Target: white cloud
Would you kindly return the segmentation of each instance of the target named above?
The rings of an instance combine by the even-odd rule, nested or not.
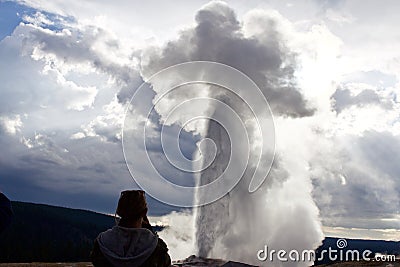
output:
[[[0,125],[2,129],[6,132],[11,135],[14,135],[20,132],[23,125],[20,115],[17,115],[13,116],[0,116]]]
[[[351,23],[355,21],[355,19],[351,14],[347,14],[343,12],[340,12],[340,10],[336,10],[331,8],[328,8],[326,11],[326,15],[327,19],[332,21],[336,23],[340,26],[345,25]]]
[[[43,26],[54,25],[55,23],[49,19],[43,14],[41,12],[37,12],[30,16],[26,15],[21,16],[23,17],[21,18],[25,21],[37,26]]]
[[[118,103],[117,98],[113,98],[115,99],[107,105],[103,106],[104,115],[99,115],[93,120],[89,124],[82,126],[83,133],[80,131],[79,136],[83,135],[88,136],[99,136],[102,140],[116,142],[121,140],[121,131],[125,114],[125,107]]]
[[[86,135],[82,132],[76,132],[78,133],[74,133],[73,136],[72,134],[70,138],[73,139],[80,139],[85,138]]]

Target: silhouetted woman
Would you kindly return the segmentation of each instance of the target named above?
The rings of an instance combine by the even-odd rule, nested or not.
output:
[[[138,190],[130,190],[121,192],[116,213],[120,218],[118,225],[102,233],[95,239],[94,246],[91,256],[92,263],[96,267],[164,267],[171,265],[171,260],[168,254],[168,249],[165,243],[153,230],[147,218],[147,205],[144,191]]]

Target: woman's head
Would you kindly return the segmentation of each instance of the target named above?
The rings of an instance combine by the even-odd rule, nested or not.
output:
[[[116,213],[120,218],[121,216],[120,224],[122,223],[127,224],[131,224],[137,222],[147,215],[147,205],[145,197],[145,192],[141,190],[129,190],[121,192]]]

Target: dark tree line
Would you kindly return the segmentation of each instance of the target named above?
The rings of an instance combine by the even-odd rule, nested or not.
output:
[[[89,211],[65,208],[46,205],[20,202],[12,202],[14,214],[14,218],[10,227],[0,234],[0,262],[68,262],[89,261],[89,255],[93,245],[93,241],[99,233],[115,225],[114,217]],[[155,231],[159,231],[163,228],[155,227]]]
[[[0,262],[29,262],[38,261],[47,262],[70,261],[88,261],[94,238],[101,232],[115,224],[113,217],[88,211],[70,209],[45,205],[17,202],[13,202],[14,217],[11,226],[0,235]]]

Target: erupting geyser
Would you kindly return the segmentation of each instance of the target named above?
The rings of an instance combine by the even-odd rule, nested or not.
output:
[[[170,41],[163,48],[151,50],[142,61],[142,74],[148,78],[160,71],[176,64],[200,60],[220,63],[236,69],[236,75],[228,75],[215,64],[211,67],[186,64],[173,75],[152,85],[156,95],[153,104],[164,95],[166,87],[191,81],[214,82],[194,87],[190,86],[167,95],[165,103],[154,108],[165,121],[170,111],[182,102],[194,101],[175,118],[180,126],[186,125],[189,116],[207,115],[211,119],[205,129],[195,129],[207,139],[199,144],[204,170],[196,174],[199,187],[210,184],[210,189],[196,188],[195,200],[199,207],[195,210],[196,228],[196,242],[199,255],[241,261],[261,265],[257,258],[257,252],[267,246],[275,250],[308,250],[317,248],[323,237],[317,208],[313,200],[311,179],[308,171],[310,156],[306,143],[293,133],[300,131],[308,131],[307,125],[302,118],[312,116],[314,112],[297,86],[294,73],[297,68],[293,53],[285,46],[286,40],[281,34],[280,26],[285,24],[279,14],[258,10],[250,12],[239,21],[234,11],[224,2],[212,1],[197,12],[194,26],[181,31],[179,37]],[[275,261],[267,265],[280,265],[309,266],[310,262],[281,262]],[[249,77],[259,88],[256,95],[248,82],[244,84],[240,71]],[[180,204],[179,200],[189,196],[193,192],[187,189],[184,197],[173,199],[169,193],[166,197],[171,198],[170,204]],[[196,104],[199,97],[208,97],[217,101],[211,104]],[[265,108],[265,98],[274,113],[276,135],[275,139],[269,107]],[[208,109],[205,114],[199,109]],[[243,125],[236,122],[238,117]],[[230,107],[234,112],[227,113]],[[274,151],[274,139],[277,145]]]

